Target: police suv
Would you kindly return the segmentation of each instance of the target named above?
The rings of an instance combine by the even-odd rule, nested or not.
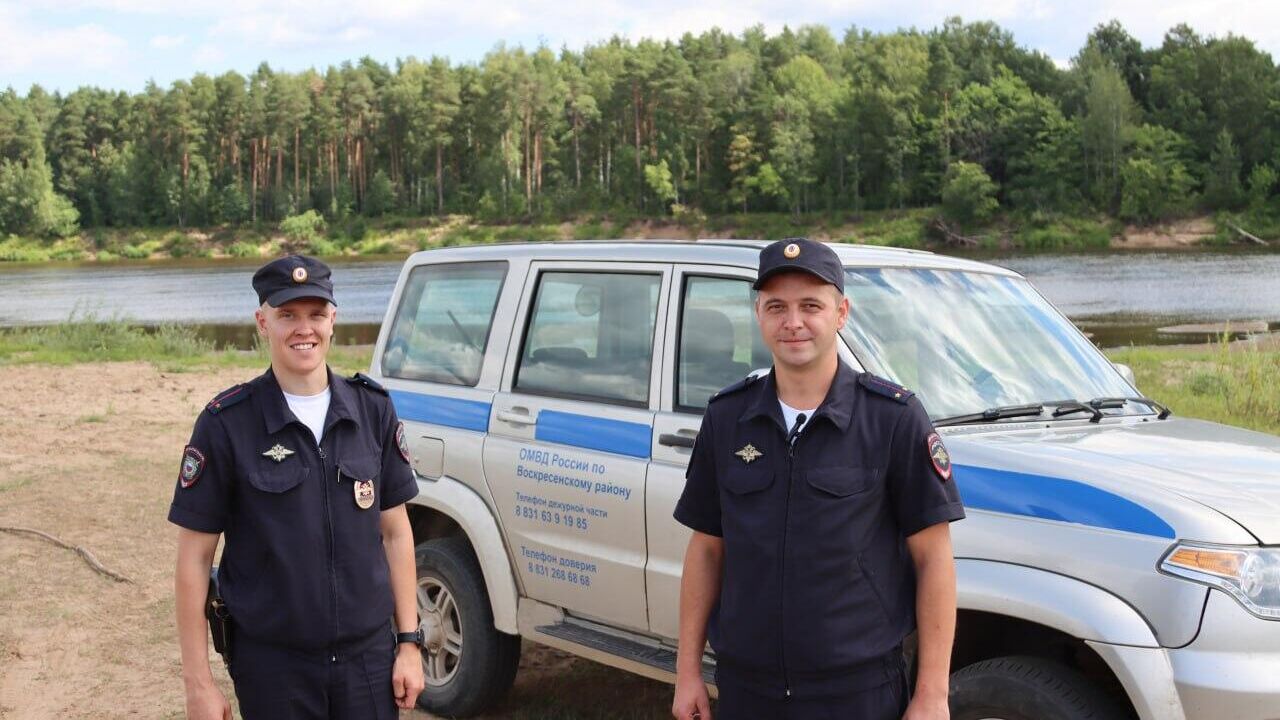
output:
[[[946,442],[968,518],[952,526],[958,576],[959,620],[953,660],[952,713],[957,720],[1197,719],[1272,720],[1280,719],[1280,438],[1179,417],[1137,392],[1129,369],[1111,363],[1022,277],[1001,267],[914,251],[836,244],[852,309],[838,350],[844,362],[915,390]],[[378,341],[371,372],[390,392],[406,433],[421,492],[408,507],[417,542],[418,590],[428,685],[419,702],[446,717],[474,715],[501,698],[514,680],[522,637],[654,678],[673,680],[680,574],[689,531],[671,518],[702,413],[713,392],[771,364],[754,323],[751,287],[761,242],[703,241],[524,244],[442,249],[415,253],[403,267]],[[710,681],[715,657],[709,652],[703,666]]]

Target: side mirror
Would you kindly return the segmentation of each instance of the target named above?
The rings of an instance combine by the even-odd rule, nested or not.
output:
[[[1113,363],[1113,365],[1116,369],[1128,383],[1136,389],[1136,379],[1133,370],[1127,365],[1120,363]]]

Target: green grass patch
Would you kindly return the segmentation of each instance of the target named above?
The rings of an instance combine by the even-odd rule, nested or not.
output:
[[[243,241],[235,241],[227,249],[227,254],[232,257],[242,258],[260,257],[260,249],[258,245],[254,243]]]
[[[1013,243],[1024,250],[1037,251],[1104,249],[1109,247],[1112,238],[1118,230],[1111,221],[1085,217],[1048,216],[1034,215],[1024,221],[1013,234]]]
[[[622,227],[606,220],[590,220],[574,225],[572,233],[572,240],[602,240],[617,239],[621,237]]]
[[[1272,244],[1280,240],[1280,208],[1266,207],[1254,208],[1238,213],[1220,212],[1213,217],[1217,231],[1208,244],[1225,246],[1238,244],[1253,245],[1252,242],[1242,237],[1234,228],[1238,228]]]
[[[209,355],[215,350],[212,343],[197,336],[195,329],[189,326],[170,324],[150,328],[119,319],[100,319],[92,313],[74,315],[65,323],[33,328],[12,328],[0,330],[0,363],[31,362],[59,364],[90,362],[138,360],[163,360],[184,359]]]
[[[0,365],[37,363],[63,365],[120,361],[150,362],[165,372],[180,373],[222,367],[231,367],[261,370],[270,364],[269,349],[261,340],[253,350],[217,349],[212,341],[199,336],[193,326],[170,324],[148,327],[123,319],[100,319],[92,314],[81,314],[61,324],[40,327],[0,329]],[[335,345],[330,348],[328,362],[335,372],[346,375],[367,370],[370,364],[372,347],[367,345]],[[85,423],[99,422],[106,419],[100,412],[80,418]],[[109,407],[106,416],[114,411]]]
[[[833,239],[843,242],[916,249],[923,248],[926,243],[926,224],[937,212],[935,208],[920,208],[900,211],[879,211],[862,213],[849,219],[852,231],[847,233],[844,229],[833,235]]]
[[[1108,351],[1109,358],[1132,368],[1143,393],[1167,405],[1181,416],[1198,418],[1280,435],[1280,384],[1274,380],[1280,376],[1280,351],[1239,342],[1234,344],[1224,341],[1191,348],[1137,347]]]
[[[42,246],[38,241],[19,237],[15,235],[10,235],[4,240],[0,242],[0,261],[13,262],[45,262],[51,259],[50,248]]]

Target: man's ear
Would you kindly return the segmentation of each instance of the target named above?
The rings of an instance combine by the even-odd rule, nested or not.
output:
[[[266,337],[266,312],[269,307],[264,302],[260,307],[255,310],[254,314],[256,327],[259,335],[265,337]]]

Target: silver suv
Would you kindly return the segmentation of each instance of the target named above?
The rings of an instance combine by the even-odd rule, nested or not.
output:
[[[1280,438],[1174,416],[1136,391],[1130,371],[1112,364],[1018,274],[998,267],[914,251],[837,245],[853,308],[839,348],[843,361],[915,389],[948,444],[969,518],[953,526],[960,612],[953,662],[953,717],[1019,720],[1104,718],[1276,720],[1280,706]],[[371,374],[387,386],[405,426],[422,492],[409,508],[418,544],[419,599],[429,686],[420,700],[426,709],[449,716],[475,715],[504,695],[516,675],[521,637],[654,678],[673,680],[680,574],[689,532],[671,517],[708,395],[771,362],[754,326],[751,286],[761,242],[524,243],[415,253],[404,265],[377,344]]]

